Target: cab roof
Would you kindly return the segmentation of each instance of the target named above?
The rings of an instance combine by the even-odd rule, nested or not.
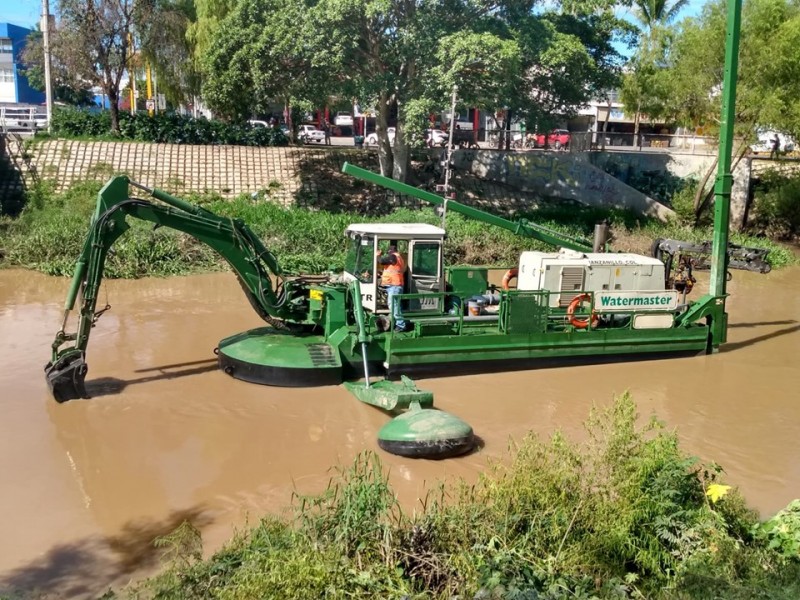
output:
[[[361,234],[375,235],[383,237],[412,238],[443,238],[446,233],[444,229],[431,225],[423,223],[369,223],[365,224],[352,224],[346,230],[346,234],[356,233]]]

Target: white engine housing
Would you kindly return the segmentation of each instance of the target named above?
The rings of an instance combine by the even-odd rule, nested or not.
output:
[[[519,261],[517,289],[527,291],[545,290],[556,293],[550,296],[550,307],[566,307],[579,291],[599,292],[604,291],[665,291],[665,266],[659,259],[636,254],[610,253],[583,253],[562,248],[558,253],[548,253],[532,251],[522,253]]]

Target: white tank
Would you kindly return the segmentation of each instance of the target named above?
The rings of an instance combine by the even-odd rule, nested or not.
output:
[[[558,293],[550,295],[550,307],[566,306],[581,291],[599,292],[604,291],[665,291],[665,277],[664,264],[658,259],[641,255],[624,253],[583,253],[562,248],[558,253],[548,253],[532,251],[521,253],[518,271],[517,289],[527,291],[545,290]]]

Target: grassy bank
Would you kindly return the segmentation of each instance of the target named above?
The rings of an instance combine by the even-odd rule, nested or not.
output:
[[[377,456],[361,454],[351,467],[340,471],[322,495],[296,498],[286,517],[266,517],[253,529],[242,532],[207,560],[202,561],[200,535],[188,523],[156,543],[167,551],[168,566],[159,576],[107,597],[176,599],[393,598],[547,599],[572,598],[790,599],[800,597],[800,505],[761,524],[736,490],[723,484],[721,467],[701,462],[681,451],[676,434],[654,420],[642,426],[631,398],[625,395],[604,410],[593,410],[586,424],[588,442],[578,444],[557,433],[549,440],[530,434],[473,485],[456,485],[427,498],[412,515],[401,511]]]
[[[377,221],[441,223],[432,209],[400,209],[387,216],[377,217],[294,208],[285,209],[265,199],[244,196],[232,201],[211,197],[189,197],[219,215],[243,219],[265,242],[287,272],[317,272],[342,269],[344,261],[344,229],[351,223]],[[0,247],[5,255],[4,265],[34,269],[53,275],[69,275],[84,242],[100,183],[88,182],[74,186],[65,193],[55,194],[46,182],[29,192],[25,209],[19,217],[0,221]],[[210,249],[187,236],[164,228],[155,229],[149,224],[131,220],[132,229],[116,243],[106,266],[107,277],[130,278],[151,275],[163,276],[222,269],[224,264]],[[609,217],[615,232],[614,250],[648,253],[653,238],[669,238],[688,240],[712,239],[710,229],[694,229],[679,225],[640,220],[628,213],[570,206],[557,206],[540,210],[528,218],[560,232],[590,237],[595,223]],[[516,265],[520,251],[552,249],[546,245],[451,213],[447,226],[446,263],[451,264],[483,264],[508,267]],[[732,241],[747,245],[770,248],[769,260],[775,268],[793,262],[791,251],[766,239],[734,235]]]

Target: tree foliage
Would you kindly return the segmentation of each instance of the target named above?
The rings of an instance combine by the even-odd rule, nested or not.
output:
[[[51,35],[50,43],[52,48],[51,53],[51,72],[52,88],[54,100],[77,106],[85,106],[94,103],[89,83],[81,78],[58,58],[62,55],[60,51],[58,31],[54,31]],[[43,36],[42,32],[37,29],[27,37],[22,56],[22,61],[25,67],[25,74],[31,87],[40,91],[45,91]]]
[[[60,19],[59,28],[59,60],[76,76],[101,87],[109,99],[112,131],[119,132],[119,109],[120,85],[127,66],[129,46],[129,37],[133,30],[138,0],[60,0],[58,7]]]
[[[639,22],[645,31],[649,31],[656,27],[665,25],[672,21],[678,16],[679,12],[689,4],[689,0],[634,0],[634,6],[636,17]]]
[[[321,0],[313,3],[297,0],[287,2],[243,0],[218,25],[203,56],[204,99],[215,110],[231,118],[242,118],[259,110],[273,97],[289,102],[320,106],[330,99],[358,100],[362,106],[375,106],[381,171],[402,180],[407,172],[409,137],[425,128],[427,115],[448,106],[452,86],[457,83],[462,105],[492,110],[509,107],[521,118],[542,124],[572,114],[599,90],[615,86],[619,58],[611,43],[624,26],[613,15],[612,4],[602,0],[554,5],[525,0]],[[396,135],[392,146],[386,133],[396,114]]]
[[[756,128],[768,126],[795,135],[800,133],[800,4],[792,0],[751,0],[744,5],[741,32],[737,89],[736,120],[740,135],[752,135]],[[719,118],[723,78],[726,31],[726,0],[711,0],[698,17],[685,20],[670,32],[662,33],[657,47],[651,44],[647,51],[637,54],[639,61],[634,63],[636,76],[641,78],[640,87],[648,89],[651,114],[687,125],[715,125]]]
[[[196,0],[148,0],[142,2],[137,14],[137,39],[139,47],[139,60],[151,65],[158,80],[159,91],[165,94],[167,100],[176,105],[186,102],[199,94],[200,88],[199,74],[194,61],[194,49],[189,36],[189,29],[197,20],[195,6]]]
[[[53,50],[54,62],[65,70],[75,80],[99,86],[109,99],[111,128],[114,133],[119,134],[119,104],[122,81],[131,63],[131,44],[135,37],[143,44],[143,51],[137,58],[141,60],[148,58],[155,64],[157,74],[163,75],[162,88],[175,100],[183,99],[193,86],[192,73],[188,69],[189,49],[185,42],[185,30],[192,13],[192,0],[60,0],[58,4],[59,23]]]

